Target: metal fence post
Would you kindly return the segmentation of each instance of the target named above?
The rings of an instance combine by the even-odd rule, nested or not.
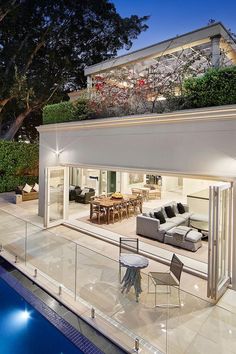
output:
[[[76,302],[77,294],[77,267],[78,263],[76,262],[78,262],[77,257],[77,252],[78,254],[77,250],[77,246],[78,246],[76,243],[75,252],[75,300]]]
[[[27,259],[27,238],[28,228],[28,224],[26,221],[25,228],[25,265],[26,267]]]

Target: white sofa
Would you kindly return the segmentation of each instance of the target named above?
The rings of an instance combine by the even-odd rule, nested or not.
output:
[[[181,214],[178,213],[177,204],[176,202],[171,202],[153,210],[152,212],[148,213],[144,213],[137,216],[136,221],[136,233],[139,235],[157,240],[157,241],[171,244],[175,245],[175,241],[173,238],[173,233],[170,231],[180,225],[189,226],[190,219],[197,220],[207,220],[207,216],[194,214],[189,212],[188,206],[184,203],[185,213]],[[194,237],[196,238],[196,242],[199,241],[199,233],[196,232],[192,240],[186,239],[188,244],[186,248],[183,242],[182,245],[178,244],[179,247],[185,248],[194,251],[201,246],[201,241],[191,247],[191,241],[193,244],[195,240]],[[175,212],[176,217],[168,218],[164,208],[167,206],[172,206]],[[166,221],[165,223],[161,224],[159,220],[154,217],[154,212],[160,211],[164,214]]]

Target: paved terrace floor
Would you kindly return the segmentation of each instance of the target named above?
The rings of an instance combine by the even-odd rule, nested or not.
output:
[[[74,282],[74,268],[73,247],[69,240],[78,245],[78,254],[79,266],[77,276],[77,295],[81,301],[75,303],[69,295],[63,295],[63,301],[67,301],[74,310],[85,316],[89,316],[89,311],[85,304],[91,304],[102,314],[97,316],[96,325],[106,331],[117,340],[130,346],[130,337],[138,336],[143,339],[145,343],[150,343],[150,348],[142,346],[142,353],[156,352],[156,348],[169,353],[188,353],[193,354],[206,352],[217,354],[236,353],[236,295],[234,291],[228,290],[216,307],[206,300],[206,281],[184,272],[181,282],[181,308],[173,309],[166,309],[154,308],[154,296],[147,293],[147,272],[153,270],[164,271],[168,268],[164,265],[151,260],[149,266],[142,275],[142,292],[139,303],[135,302],[134,293],[121,294],[118,279],[118,247],[111,244],[64,226],[59,226],[51,230],[52,234],[47,231],[35,233],[33,225],[29,239],[29,263],[60,283],[62,283],[73,292]],[[11,204],[11,194],[5,194],[0,197],[0,208],[12,213],[20,217],[25,218],[38,225],[42,225],[42,219],[37,216],[37,202],[33,201],[25,202],[17,205]],[[8,246],[14,245],[14,251],[22,248],[22,230],[23,224],[9,223],[9,219],[1,215],[0,236]],[[173,291],[170,299],[163,295],[157,295],[160,303],[173,302],[177,300],[177,293]],[[7,232],[8,228],[14,231],[14,237]],[[52,285],[48,280],[48,288]]]

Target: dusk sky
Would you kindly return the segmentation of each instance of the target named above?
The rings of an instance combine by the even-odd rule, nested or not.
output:
[[[196,29],[207,25],[209,19],[214,19],[223,23],[226,28],[230,28],[234,32],[236,32],[236,0],[227,0],[223,1],[215,0],[165,0],[161,1],[157,0],[111,0],[115,5],[118,11],[123,17],[135,14],[141,16],[146,15],[150,15],[150,18],[148,22],[149,28],[146,32],[142,33],[134,43],[130,51],[132,51],[158,42]],[[121,54],[127,52],[122,50],[118,53]]]

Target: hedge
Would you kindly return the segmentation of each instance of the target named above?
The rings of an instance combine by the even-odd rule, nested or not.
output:
[[[17,185],[21,185],[27,183],[31,184],[38,181],[37,173],[35,173],[35,170],[38,171],[39,155],[39,148],[37,144],[28,144],[21,142],[15,142],[0,140],[0,192],[11,191],[15,189]]]
[[[190,78],[186,80],[183,85],[186,104],[187,108],[196,108],[232,104],[236,104],[236,66],[228,67],[216,69],[211,69],[206,72],[203,76],[199,77]]]
[[[74,102],[67,101],[55,104],[48,105],[43,108],[43,124],[49,124],[66,122],[73,121],[88,119],[92,117],[92,113],[89,108],[87,99],[81,99]]]

